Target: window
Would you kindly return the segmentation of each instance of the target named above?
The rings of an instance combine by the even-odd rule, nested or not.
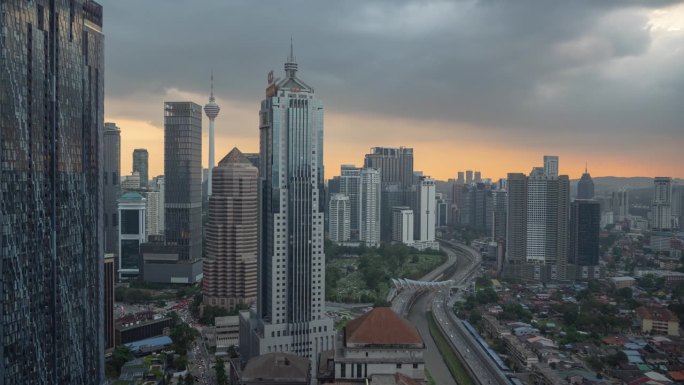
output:
[[[402,365],[403,364],[400,363],[396,364],[396,368],[399,369],[403,368],[402,367]]]
[[[416,363],[414,363],[413,366],[414,369],[417,369],[418,368],[418,364]]]

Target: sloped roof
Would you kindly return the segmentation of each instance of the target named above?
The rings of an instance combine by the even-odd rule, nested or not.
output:
[[[408,321],[402,318],[389,308],[385,307],[377,307],[362,316],[351,321],[345,326],[345,345],[350,344],[373,345],[423,345],[423,341],[415,327]]]
[[[308,380],[310,360],[293,354],[279,352],[277,353],[268,353],[250,359],[242,373],[242,379],[244,382],[257,380],[304,381]]]
[[[246,157],[244,155],[238,148],[234,147],[219,163],[219,165],[236,164],[245,164],[252,165],[251,161]]]

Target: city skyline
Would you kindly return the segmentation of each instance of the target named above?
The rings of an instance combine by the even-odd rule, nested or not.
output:
[[[302,60],[299,65],[309,73],[327,101],[326,179],[338,173],[339,165],[361,157],[372,146],[412,146],[416,153],[416,169],[441,180],[454,176],[456,169],[477,168],[487,177],[504,177],[507,172],[528,172],[540,153],[554,153],[565,159],[565,172],[573,179],[579,178],[587,160],[593,176],[684,176],[681,166],[682,112],[676,105],[682,94],[677,68],[683,53],[676,49],[684,38],[682,5],[645,8],[631,4],[573,5],[565,2],[544,4],[542,11],[575,16],[531,21],[527,28],[526,7],[469,6],[465,3],[338,4],[334,10],[317,5],[307,7],[308,28],[321,31],[323,40],[286,21],[298,7],[238,3],[220,4],[192,9],[192,16],[209,21],[188,31],[184,22],[172,22],[187,17],[187,8],[147,3],[136,7],[153,7],[164,22],[153,25],[159,33],[149,34],[149,19],[123,12],[132,5],[125,1],[109,4],[107,51],[123,53],[107,56],[106,119],[122,126],[122,153],[141,147],[149,148],[151,173],[161,174],[162,117],[158,110],[163,100],[190,100],[203,105],[209,93],[209,74],[214,69],[216,99],[224,110],[217,119],[216,148],[221,153],[235,146],[254,153],[258,147],[257,109],[267,72],[286,57],[286,38],[272,39],[274,28],[281,34],[292,34]],[[170,61],[166,35],[187,46],[188,54]],[[250,44],[222,38],[236,33],[250,36]],[[266,29],[256,22],[266,14],[279,14],[284,17],[269,17]],[[545,33],[538,39],[529,39],[532,26]],[[461,47],[453,50],[428,50],[432,46]],[[492,32],[481,31],[493,22],[501,24]],[[128,157],[123,157],[124,175],[130,169]],[[203,58],[203,63],[189,62],[185,58]]]

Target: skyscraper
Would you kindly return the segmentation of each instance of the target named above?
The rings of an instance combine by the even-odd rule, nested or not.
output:
[[[474,182],[476,183],[480,183],[482,182],[481,173],[480,171],[475,171],[474,174]]]
[[[458,171],[457,174],[457,178],[456,183],[461,185],[465,184],[464,172],[462,171]]]
[[[353,165],[342,165],[339,180],[339,192],[349,197],[350,213],[350,240],[359,241],[360,219],[360,197],[361,169],[356,167]]]
[[[655,231],[668,231],[672,229],[672,215],[671,210],[672,192],[671,177],[656,177],[654,180],[654,191],[651,209],[651,229]]]
[[[473,171],[471,170],[466,170],[466,184],[470,184],[473,183]]]
[[[202,115],[200,106],[192,102],[165,102],[164,106],[165,144],[165,234],[167,243],[176,244],[178,248],[180,261],[194,261],[202,258],[202,222],[201,167],[201,121]]]
[[[407,189],[411,187],[413,183],[413,149],[402,147],[395,148],[385,147],[376,147],[371,149],[370,153],[365,155],[364,168],[372,168],[380,170],[383,185],[397,183],[401,186],[402,189]]]
[[[613,192],[611,202],[614,215],[616,221],[621,221],[626,219],[629,215],[629,194],[627,190],[623,189],[619,191]]]
[[[600,204],[598,201],[577,199],[571,203],[570,218],[570,230],[569,253],[568,262],[578,266],[599,266],[599,238],[601,214],[600,213]]]
[[[133,173],[138,172],[140,179],[140,187],[148,187],[148,179],[149,155],[147,149],[140,148],[138,149],[134,149],[133,154],[133,161],[132,165]]]
[[[204,275],[203,300],[205,305],[217,306],[232,310],[243,304],[252,304],[256,301],[257,289],[257,203],[258,170],[237,148],[233,148],[219,163],[212,173],[213,194],[209,197],[209,221],[206,227],[206,255],[203,266]]]
[[[393,221],[392,225],[393,233],[393,241],[401,243],[410,246],[414,245],[414,217],[413,212],[410,207],[406,206],[393,207]]]
[[[528,191],[527,176],[521,173],[509,173],[507,177],[508,182],[507,205],[508,207],[506,233],[506,262],[517,267],[526,262],[527,244],[527,199]],[[518,271],[511,275],[520,275]]]
[[[104,286],[104,325],[105,349],[112,349],[115,345],[115,318],[114,311],[115,293],[116,271],[114,254],[105,254],[104,259],[104,274],[103,278]]]
[[[594,184],[592,179],[585,166],[585,171],[578,182],[577,187],[577,199],[594,199]]]
[[[435,226],[436,202],[435,197],[436,191],[435,180],[429,177],[423,177],[420,181],[419,205],[420,209],[419,219],[420,223],[420,231],[418,240],[422,243],[433,243],[435,240]]]
[[[350,241],[350,201],[348,196],[338,193],[331,196],[329,207],[329,239],[334,242],[339,244]]]
[[[380,245],[381,219],[381,171],[373,168],[365,168],[361,170],[359,194],[360,199],[359,210],[360,208],[359,220],[360,218],[359,240],[369,247],[377,247]]]
[[[118,253],[118,216],[117,201],[121,194],[120,178],[121,174],[120,169],[120,130],[115,123],[104,123],[103,159],[103,207],[104,247],[105,253]]]
[[[558,156],[546,155],[544,157],[544,163],[543,170],[545,175],[549,177],[559,177],[559,160]]]
[[[215,163],[214,156],[215,156],[214,151],[215,119],[218,115],[220,111],[220,107],[216,104],[214,95],[213,80],[213,72],[211,78],[211,91],[209,101],[204,107],[204,111],[209,119],[209,138],[208,161],[207,190],[207,194],[208,196],[212,195],[212,172]]]
[[[103,235],[103,128],[104,52],[102,26],[102,7],[94,1],[30,1],[7,0],[0,3],[0,85],[0,202],[0,227],[2,231],[0,254],[2,305],[0,309],[0,381],[4,384],[100,384],[104,382]]]
[[[119,279],[123,279],[137,277],[140,270],[140,245],[146,242],[146,200],[142,195],[136,192],[125,192],[118,201],[119,219],[119,264],[118,269],[119,275]]]
[[[332,320],[325,315],[325,283],[323,171],[323,103],[317,99],[313,89],[296,76],[297,66],[292,51],[285,65],[285,78],[276,80],[270,75],[265,99],[261,102],[260,119],[260,148],[259,231],[258,292],[256,313],[241,313],[240,352],[244,359],[268,352],[285,351],[311,358],[317,367],[318,353],[334,347],[334,329]]]

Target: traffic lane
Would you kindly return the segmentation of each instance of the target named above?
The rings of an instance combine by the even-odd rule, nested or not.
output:
[[[444,361],[429,331],[429,328],[425,313],[426,307],[430,302],[431,296],[422,293],[415,301],[409,313],[408,319],[418,330],[425,344],[426,348],[424,356],[426,366],[436,384],[443,385],[457,385]]]

